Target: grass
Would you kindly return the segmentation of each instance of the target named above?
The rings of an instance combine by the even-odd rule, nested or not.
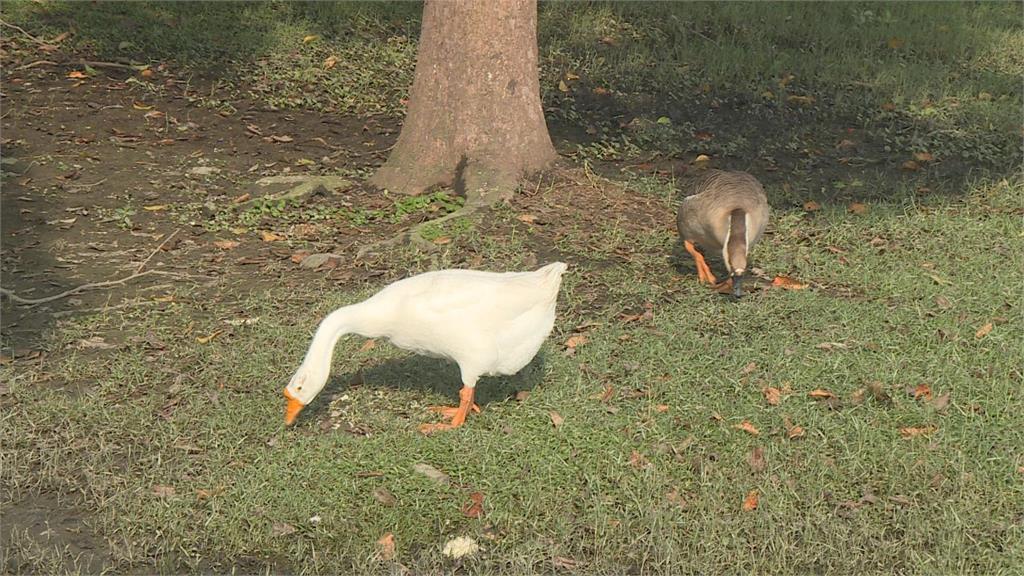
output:
[[[757,251],[760,264],[824,286],[802,292],[768,291],[736,303],[710,295],[662,264],[672,241],[638,251],[630,263],[598,270],[583,263],[567,279],[556,336],[524,376],[480,384],[485,410],[459,432],[423,438],[415,430],[430,403],[449,402],[459,384],[455,367],[381,346],[363,352],[361,339],[343,340],[336,355],[335,381],[291,430],[281,425],[280,389],[304,351],[311,329],[327,311],[368,295],[324,288],[283,289],[213,306],[183,293],[160,315],[95,316],[65,322],[49,338],[50,354],[62,358],[37,369],[5,370],[12,398],[4,421],[4,483],[12,496],[55,490],[76,495],[97,513],[104,537],[116,542],[115,563],[222,570],[229,566],[319,572],[386,570],[373,544],[387,531],[395,534],[399,561],[415,571],[453,565],[439,554],[444,541],[456,535],[474,536],[487,550],[463,566],[471,572],[546,572],[556,557],[574,559],[588,574],[624,569],[665,572],[1010,572],[1023,561],[1020,522],[1022,438],[1019,364],[1013,352],[1024,330],[1016,309],[1024,268],[1012,208],[1023,199],[1020,184],[980,183],[966,199],[929,206],[877,205],[864,217],[828,210],[809,216],[797,211],[779,213],[777,230]],[[73,343],[106,330],[158,338],[168,346],[156,352],[136,343],[88,357]],[[574,357],[565,357],[557,343],[583,321],[598,323]],[[211,333],[240,310],[259,321],[199,345],[194,337]],[[941,411],[905,391],[922,383],[952,401]],[[650,322],[622,323],[617,311],[655,301]],[[588,307],[579,291],[588,284],[608,287],[608,307]],[[449,473],[454,485],[444,487],[411,470],[422,461]],[[878,380],[893,402],[853,401],[855,392]],[[473,490],[485,494],[484,517],[470,520],[459,512]],[[767,385],[791,390],[779,406],[767,406],[761,391]],[[807,396],[815,388],[828,389],[842,401],[837,410]],[[936,426],[931,435],[904,440],[900,428]],[[740,504],[751,489],[761,493],[758,510],[744,513]],[[764,452],[765,469],[752,470],[747,457],[757,447]],[[371,495],[383,486],[398,502],[385,507]],[[807,431],[802,439],[787,439],[788,420]],[[761,430],[757,438],[734,428],[744,420]],[[526,402],[506,400],[522,387],[532,390]],[[988,321],[996,327],[980,340],[974,332]],[[608,403],[596,399],[609,384],[616,392]],[[51,385],[54,380],[82,390],[76,395]],[[566,420],[557,430],[551,426],[551,410]],[[849,264],[842,264],[826,246],[840,248]],[[275,523],[296,529],[276,536]],[[486,267],[503,267],[488,255]],[[174,494],[153,492],[172,485]]]
[[[93,536],[109,571],[359,573],[461,571],[471,573],[1015,573],[1024,562],[1024,403],[1019,348],[1024,332],[1020,307],[1024,257],[1020,227],[1020,75],[1024,67],[1024,39],[1014,3],[820,4],[813,11],[763,3],[544,3],[539,10],[544,103],[561,149],[586,168],[612,172],[629,208],[589,203],[566,181],[541,185],[477,223],[465,218],[428,231],[430,240],[448,239],[437,254],[394,252],[386,264],[393,276],[450,266],[472,253],[481,269],[513,269],[556,258],[569,260],[556,327],[539,360],[518,376],[480,382],[482,411],[457,432],[426,437],[415,432],[431,404],[452,402],[459,384],[456,367],[350,337],[338,344],[332,383],[291,429],[284,429],[281,390],[305,351],[316,323],[333,308],[362,299],[384,284],[282,279],[218,292],[176,284],[163,306],[71,316],[41,335],[45,358],[0,363],[4,515],[34,497],[55,497],[88,518],[73,528]],[[214,80],[210,98],[230,112],[234,99],[339,114],[398,115],[411,78],[419,16],[415,3],[45,3],[5,1],[2,17],[48,39],[73,26],[72,45],[102,58],[165,62]],[[636,164],[700,153],[758,174],[773,200],[773,230],[756,249],[754,265],[811,283],[807,291],[757,290],[739,302],[712,295],[672,267],[674,183]],[[458,207],[444,191],[376,208],[270,205],[217,214],[208,225],[217,230],[338,220],[372,228]],[[17,530],[7,534],[0,560],[8,572],[90,573],[97,567],[79,550]],[[442,556],[442,545],[459,534],[475,538],[484,552],[459,562]],[[565,205],[574,216],[533,225],[519,219],[524,210]],[[114,228],[154,215],[130,207],[101,214]],[[452,477],[442,485],[412,470],[416,463],[428,463]],[[395,560],[382,558],[376,541],[389,532],[396,538]],[[480,519],[462,513],[474,491],[485,496]],[[925,151],[936,158],[915,172],[900,164]],[[183,224],[199,217],[199,203],[173,208]],[[589,339],[569,357],[562,343],[579,330]],[[79,346],[96,334],[117,345],[106,351]],[[765,402],[766,386],[784,391],[779,406]],[[647,200],[657,225],[638,226]],[[758,509],[745,512],[742,501],[756,489]],[[818,388],[834,394],[829,402],[809,397]],[[836,148],[845,137],[857,140],[855,151]],[[869,205],[863,214],[849,212],[851,201]],[[737,428],[745,421],[760,430],[757,437]],[[904,439],[904,428],[931,432]],[[932,399],[912,395],[926,383]],[[802,209],[813,197],[823,209]],[[650,318],[624,321],[648,309]]]

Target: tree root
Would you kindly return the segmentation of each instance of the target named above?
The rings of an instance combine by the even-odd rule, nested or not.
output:
[[[374,243],[363,247],[358,250],[356,257],[360,259],[369,254],[375,254],[382,248],[409,243],[428,251],[436,249],[438,246],[422,237],[422,232],[424,228],[442,223],[449,220],[461,217],[468,217],[482,208],[482,204],[467,204],[461,208],[444,216],[420,223],[386,240]]]
[[[54,301],[89,290],[94,290],[124,284],[134,279],[152,274],[181,277],[186,275],[163,271],[147,270],[148,271],[138,272],[121,279],[86,284],[70,289],[58,294],[47,297],[35,299],[29,299],[18,296],[8,289],[0,288],[0,296],[8,298],[14,303],[29,307],[33,307],[42,304]]]
[[[260,186],[267,186],[277,184],[296,184],[290,188],[282,192],[254,198],[234,205],[234,209],[242,209],[264,201],[282,201],[296,200],[325,191],[342,190],[347,189],[353,185],[353,181],[335,176],[274,176],[262,178],[255,183]]]

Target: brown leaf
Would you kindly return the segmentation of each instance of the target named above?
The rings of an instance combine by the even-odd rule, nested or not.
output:
[[[606,95],[610,93],[610,92],[607,88],[601,87],[594,87],[592,90],[593,94],[598,95]]]
[[[915,400],[922,399],[926,401],[930,400],[932,397],[932,392],[929,385],[926,383],[921,383],[914,388],[912,395]]]
[[[887,42],[888,47],[891,49],[897,49],[901,48],[904,44],[904,40],[897,37],[891,37]]]
[[[679,507],[684,510],[688,508],[688,503],[683,495],[679,493],[678,488],[672,488],[665,496],[666,500],[671,503]]]
[[[395,557],[396,551],[395,541],[393,533],[388,532],[376,541],[379,557],[384,561],[390,561]]]
[[[659,413],[663,413],[668,411],[670,408],[670,406],[665,404],[659,404],[655,406],[655,411]]]
[[[919,162],[931,162],[934,160],[934,156],[927,152],[919,152],[914,154],[914,158]]]
[[[778,388],[772,387],[765,387],[762,391],[766,400],[769,405],[775,406],[780,404],[781,400],[781,392]]]
[[[981,339],[988,335],[992,331],[993,327],[993,322],[988,322],[977,330],[975,334],[975,339]]]
[[[865,388],[861,388],[853,392],[851,399],[851,403],[854,405],[859,405],[864,402],[867,391]]]
[[[912,160],[907,160],[901,164],[901,168],[906,171],[917,171],[921,169],[920,165],[916,162]]]
[[[67,76],[68,78],[77,79],[86,79],[89,77],[85,73],[76,70],[68,73]]]
[[[291,136],[285,135],[271,135],[270,138],[273,141],[279,143],[288,143],[294,140]]]
[[[598,399],[602,402],[608,402],[615,394],[615,390],[610,384],[606,384],[604,390]]]
[[[640,469],[646,468],[650,466],[650,463],[644,455],[636,450],[632,450],[629,461],[630,464],[633,468]]]
[[[858,202],[852,202],[848,207],[848,211],[854,214],[861,215],[865,214],[868,210],[868,206],[866,204]]]
[[[825,399],[834,397],[834,394],[827,390],[823,389],[815,389],[809,393],[809,397],[817,399]]]
[[[271,532],[272,537],[280,537],[295,533],[298,530],[293,526],[285,522],[278,522],[276,521],[272,523]]]
[[[766,467],[763,450],[761,447],[755,447],[748,457],[748,463],[753,471],[757,473],[763,472]]]
[[[706,141],[711,139],[715,136],[713,133],[706,131],[699,131],[694,133],[695,139],[702,141]]]
[[[846,139],[842,139],[836,144],[835,148],[842,150],[856,147],[856,143],[850,140]]]
[[[899,430],[902,437],[908,439],[918,436],[930,434],[937,430],[937,426],[931,425],[925,425],[927,426],[915,427],[904,427]]]
[[[557,429],[564,423],[564,419],[558,412],[554,411],[550,411],[549,415],[552,425]]]
[[[526,390],[517,391],[514,397],[517,402],[522,402],[528,399],[530,395],[530,392]]]
[[[471,502],[463,506],[462,513],[467,517],[474,518],[478,518],[483,514],[482,506],[484,498],[483,494],[479,492],[474,492],[470,494]]]
[[[372,493],[373,497],[380,503],[385,506],[391,507],[397,503],[397,499],[395,497],[390,491],[383,487],[376,487]]]
[[[742,506],[743,511],[751,511],[755,510],[758,506],[759,502],[759,493],[757,489],[754,489],[749,492],[744,499]]]
[[[373,349],[376,345],[376,339],[370,339],[365,341],[361,347],[360,346],[359,352],[364,353],[369,351]]]
[[[896,108],[895,104],[894,104],[890,102],[886,102],[888,103],[883,103],[880,107],[882,110],[887,111],[894,111]]]
[[[570,89],[566,83],[565,81],[560,79],[558,85],[559,92],[560,91],[564,93],[569,93]]]
[[[935,297],[935,302],[938,307],[942,309],[949,309],[952,305],[949,299],[941,295]]]
[[[434,467],[425,463],[418,463],[413,466],[413,470],[440,484],[447,484],[450,479],[448,475]]]
[[[154,107],[152,105],[148,105],[144,103],[138,101],[134,101],[133,104],[133,108],[137,110],[150,110]]]
[[[584,334],[575,334],[569,337],[565,343],[566,348],[573,349],[584,344],[588,343],[588,337]]]
[[[808,288],[808,284],[799,281],[787,276],[775,276],[771,284],[776,287],[791,290],[800,290]]]
[[[946,393],[935,397],[932,401],[932,405],[935,410],[939,411],[943,411],[948,407],[950,399],[950,394]]]
[[[757,364],[754,362],[750,362],[740,370],[741,375],[749,375],[757,369]]]
[[[337,58],[333,55],[325,59],[323,63],[323,67],[326,71],[332,68],[337,64]]]
[[[867,384],[867,388],[871,393],[875,400],[884,403],[891,403],[892,401],[891,397],[885,392],[883,384],[879,381],[875,381]]]
[[[167,497],[173,496],[176,494],[176,490],[173,486],[165,485],[154,485],[151,490],[154,495],[162,498]]]
[[[743,420],[740,424],[734,426],[735,429],[741,430],[755,436],[759,436],[759,431],[752,423],[747,420]]]
[[[206,336],[200,336],[196,337],[196,341],[201,344],[205,344],[208,343],[223,332],[223,330],[217,330]]]
[[[260,231],[261,239],[265,242],[270,242],[279,241],[285,238],[271,231]]]
[[[574,570],[579,566],[579,562],[573,559],[559,556],[555,556],[552,560],[553,565],[555,568],[559,568],[567,570]]]
[[[812,212],[820,210],[822,208],[820,204],[813,200],[808,200],[803,205],[804,210],[808,212]]]
[[[213,243],[215,247],[216,247],[222,250],[232,250],[240,245],[240,241],[228,240],[215,240]]]
[[[787,97],[787,102],[792,104],[803,105],[810,105],[814,104],[816,100],[815,97],[807,95],[791,95]]]
[[[787,439],[793,440],[804,436],[805,432],[803,428],[799,426],[794,425],[787,429]]]
[[[315,34],[310,34],[312,35],[307,35],[303,37],[302,41],[305,45],[306,44],[313,42],[319,39],[320,37],[319,35]]]
[[[534,224],[537,220],[537,216],[530,214],[521,214],[517,216],[518,220],[529,224]]]

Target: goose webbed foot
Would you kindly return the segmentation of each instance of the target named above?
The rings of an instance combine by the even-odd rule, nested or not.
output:
[[[436,432],[450,430],[462,426],[470,410],[480,413],[480,407],[473,402],[475,388],[464,386],[460,391],[460,403],[458,407],[444,407],[442,406],[430,407],[431,410],[440,414],[445,418],[449,419],[449,422],[433,423],[422,424],[419,428],[419,431],[424,434],[430,434]]]

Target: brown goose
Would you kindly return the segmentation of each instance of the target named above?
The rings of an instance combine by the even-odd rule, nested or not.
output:
[[[717,280],[695,245],[707,250],[720,251],[732,282],[734,296],[741,296],[740,283],[747,266],[749,251],[761,237],[769,218],[769,207],[763,187],[755,178],[746,172],[711,170],[698,180],[694,188],[695,193],[685,198],[679,208],[677,216],[678,231],[685,247],[695,260],[700,281],[704,283],[717,284]]]

